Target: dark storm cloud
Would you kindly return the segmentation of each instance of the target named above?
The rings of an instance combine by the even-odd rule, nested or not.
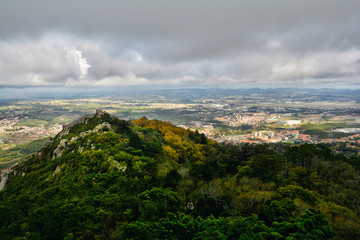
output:
[[[317,83],[323,81],[335,83],[355,84],[359,81],[360,71],[360,33],[357,29],[360,24],[360,0],[335,0],[291,1],[287,0],[223,1],[164,1],[147,1],[143,0],[121,1],[61,0],[39,1],[0,0],[0,86],[49,85],[103,85],[203,83],[215,84],[268,83],[282,84]]]

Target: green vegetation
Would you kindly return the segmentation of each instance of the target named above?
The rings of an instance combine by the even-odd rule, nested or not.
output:
[[[340,128],[344,126],[344,123],[318,123],[320,124],[312,123],[308,123],[300,126],[301,129],[310,130],[308,131],[312,130],[327,131],[332,130],[338,128]]]
[[[8,161],[18,160],[19,161],[24,159],[28,156],[34,153],[40,149],[44,144],[47,140],[46,138],[42,139],[39,139],[25,144],[19,145],[13,148],[6,150],[0,150],[0,170],[4,168],[7,168],[7,164],[1,164]]]
[[[21,126],[32,127],[38,127],[43,126],[48,127],[50,123],[44,120],[36,119],[26,119],[19,121],[16,125],[16,126],[20,126],[21,128]]]
[[[351,135],[353,135],[348,133],[334,132],[330,131],[339,128],[344,128],[344,123],[321,123],[317,124],[313,123],[308,123],[300,126],[299,129],[304,130],[303,134],[308,134],[314,136],[316,136],[322,139],[331,138],[341,138]],[[345,125],[348,127],[353,127],[353,126],[357,127],[359,125],[353,124],[355,125]]]
[[[357,145],[357,144],[342,142],[338,142],[340,143],[334,143],[324,144],[328,147],[334,150],[335,151],[340,152],[345,155],[351,157],[356,156],[360,156],[360,146]],[[356,140],[360,140],[360,138],[353,138]],[[348,145],[352,146],[353,147],[348,147]],[[360,162],[359,163],[360,165]]]
[[[142,118],[131,122],[118,119],[106,114],[88,120],[58,134],[54,140],[35,155],[14,167],[5,189],[0,192],[0,239],[216,239],[358,239],[360,235],[360,183],[359,158],[336,155],[324,145],[251,145],[245,144],[240,146],[222,145],[208,139],[202,134],[176,127],[170,123]]]

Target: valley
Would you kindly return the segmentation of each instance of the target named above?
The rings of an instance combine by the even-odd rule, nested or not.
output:
[[[347,90],[268,89],[237,89],[233,90],[211,89],[181,89],[173,90],[132,91],[120,94],[112,93],[108,95],[90,93],[80,96],[45,96],[39,99],[24,99],[8,98],[0,101],[0,168],[4,169],[8,166],[7,162],[16,159],[20,160],[32,153],[48,138],[54,137],[62,129],[62,125],[69,123],[78,118],[97,109],[101,109],[117,117],[124,119],[137,119],[144,116],[150,119],[166,120],[186,129],[196,130],[219,142],[240,144],[247,143],[286,143],[290,144],[313,143],[322,143],[333,146],[335,150],[351,155],[360,155],[360,108],[358,91]]]

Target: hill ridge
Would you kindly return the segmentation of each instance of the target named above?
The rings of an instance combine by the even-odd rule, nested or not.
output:
[[[214,239],[240,238],[253,239],[283,239],[290,237],[297,239],[328,239],[336,236],[345,239],[356,239],[360,234],[359,204],[360,199],[357,182],[360,178],[357,160],[338,155],[322,145],[309,145],[290,146],[278,144],[248,145],[237,146],[220,144],[208,139],[204,135],[177,127],[168,122],[143,118],[131,121],[118,119],[103,111],[98,111],[81,118],[68,125],[47,145],[31,157],[15,166],[8,175],[8,183],[0,193],[0,239],[24,238],[35,239]]]

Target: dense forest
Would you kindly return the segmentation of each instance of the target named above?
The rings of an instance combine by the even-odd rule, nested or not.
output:
[[[145,118],[129,121],[118,119],[105,113],[96,115],[59,133],[53,140],[34,155],[13,168],[5,188],[0,194],[0,239],[213,239],[360,239],[360,158],[336,154],[327,146],[307,144],[292,146],[278,144],[240,145],[222,145],[206,138],[203,134],[179,128],[169,123]]]

